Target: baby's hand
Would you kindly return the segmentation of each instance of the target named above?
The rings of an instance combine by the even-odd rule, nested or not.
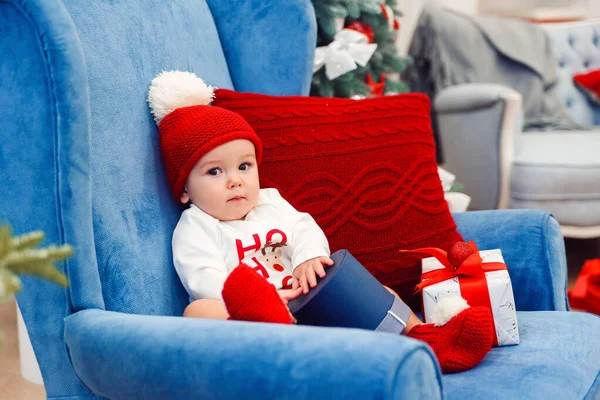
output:
[[[287,307],[288,306],[288,302],[295,299],[300,296],[302,292],[301,288],[297,288],[292,290],[278,291],[278,293],[280,297],[286,306]],[[290,317],[292,321],[293,324],[296,324],[297,322],[296,318],[292,315],[290,310]],[[289,307],[288,310],[289,312]]]
[[[320,278],[324,278],[326,274],[323,266],[331,266],[335,263],[329,257],[321,256],[306,261],[298,266],[293,273],[294,278],[293,281],[293,289],[302,288],[302,292],[305,294],[309,292],[309,285],[312,289],[317,285],[316,274],[318,274]]]

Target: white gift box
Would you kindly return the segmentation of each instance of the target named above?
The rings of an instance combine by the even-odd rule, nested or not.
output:
[[[497,338],[499,346],[519,344],[519,337],[517,319],[514,298],[510,277],[507,270],[485,272]],[[435,305],[441,298],[448,296],[461,295],[459,276],[424,287],[422,293],[425,322],[431,321],[431,316]],[[505,263],[500,249],[495,249],[479,252],[484,264],[488,262],[496,262]],[[442,264],[434,257],[422,259],[422,273],[444,268]]]

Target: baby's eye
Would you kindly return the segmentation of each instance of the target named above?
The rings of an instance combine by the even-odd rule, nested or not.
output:
[[[248,170],[251,166],[252,164],[248,162],[246,162],[239,165],[238,169],[244,171]]]
[[[212,168],[207,172],[209,175],[216,176],[220,174],[222,172],[220,168]]]

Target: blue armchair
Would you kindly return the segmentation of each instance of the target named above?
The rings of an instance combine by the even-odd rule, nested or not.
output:
[[[3,78],[0,87],[2,134],[0,183],[4,193],[0,215],[12,223],[17,234],[40,228],[47,232],[47,243],[72,243],[77,251],[74,257],[57,265],[70,277],[67,291],[40,280],[24,277],[24,289],[17,297],[39,363],[49,399],[271,399],[343,399],[536,398],[591,399],[600,396],[599,370],[600,350],[600,319],[589,314],[569,312],[565,295],[566,273],[564,246],[557,222],[547,213],[539,211],[492,211],[457,214],[456,221],[465,238],[474,240],[480,248],[502,248],[513,281],[522,344],[493,349],[480,366],[461,374],[442,376],[432,351],[423,343],[402,336],[358,330],[180,318],[188,298],[172,267],[170,237],[181,210],[170,197],[160,158],[156,129],[145,101],[149,81],[163,69],[191,70],[218,87],[280,95],[307,94],[317,28],[310,0],[289,0],[284,2],[200,0],[145,0],[84,2],[73,0],[0,0],[0,68]]]
[[[575,87],[572,79],[574,74],[600,68],[600,21],[588,21],[542,25],[556,56],[557,79],[548,92],[556,96],[574,122],[592,129],[585,130],[539,131],[533,130],[523,131],[523,118],[522,99],[517,88],[481,81],[454,85],[440,91],[435,100],[438,131],[446,168],[456,174],[464,185],[464,191],[471,196],[473,209],[516,208],[541,209],[552,213],[557,219],[565,236],[579,238],[600,238],[600,165],[598,161],[600,149],[600,108],[589,102],[584,93]],[[496,60],[474,58],[474,68],[485,69],[487,64]],[[507,63],[506,68],[518,73],[520,68],[513,63]],[[468,47],[463,47],[464,55],[472,55]]]

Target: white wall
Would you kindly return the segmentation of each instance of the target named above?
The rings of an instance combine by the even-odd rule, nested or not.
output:
[[[478,0],[399,0],[397,3],[400,10],[403,12],[404,16],[400,18],[401,29],[398,38],[397,45],[398,51],[400,55],[406,55],[418,18],[423,7],[428,2],[432,2],[456,9],[463,12],[471,14],[476,14],[478,9]]]
[[[596,0],[589,0],[589,15],[592,17],[596,17],[594,18],[600,17],[600,1]]]

